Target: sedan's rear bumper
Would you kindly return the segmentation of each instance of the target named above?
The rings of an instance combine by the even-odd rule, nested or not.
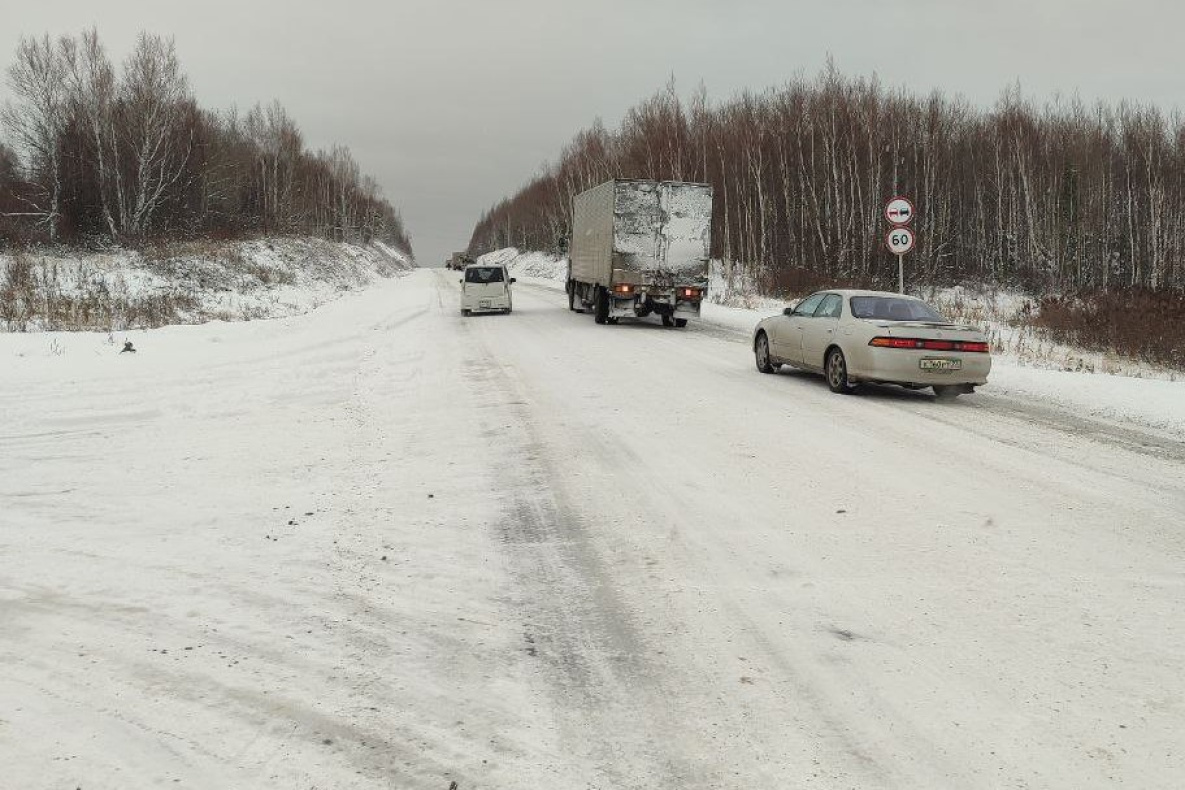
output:
[[[848,361],[849,380],[857,381],[908,384],[923,386],[968,384],[976,386],[986,384],[991,368],[991,356],[985,353],[916,351],[905,349],[880,349],[868,347]],[[925,370],[921,366],[922,360],[944,360],[960,360],[961,369],[944,371]]]

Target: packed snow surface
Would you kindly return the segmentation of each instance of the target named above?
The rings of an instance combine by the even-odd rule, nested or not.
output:
[[[932,788],[1177,789],[1185,772],[1185,531],[1185,455],[1171,383],[1008,369],[984,393],[941,404],[927,394],[883,387],[837,397],[814,375],[756,373],[747,337],[709,308],[709,322],[668,330],[652,320],[602,327],[570,311],[554,280],[519,280],[512,315],[462,318],[455,272],[420,270],[355,291],[304,316],[132,332],[138,353],[120,353],[104,333],[0,334],[0,786],[6,790],[186,788],[523,788]],[[1147,415],[1091,415],[1076,398],[1142,401]]]

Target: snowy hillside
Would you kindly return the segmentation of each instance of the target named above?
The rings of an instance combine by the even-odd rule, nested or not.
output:
[[[116,331],[219,320],[234,321],[297,315],[334,299],[345,292],[410,269],[414,265],[402,252],[380,243],[364,246],[336,243],[314,238],[274,238],[234,242],[201,241],[178,243],[137,251],[119,249],[103,253],[44,252],[0,254],[0,331],[85,330]]]

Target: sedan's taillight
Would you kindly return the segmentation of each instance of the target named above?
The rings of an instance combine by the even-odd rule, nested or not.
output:
[[[956,351],[974,353],[989,353],[989,344],[985,342],[971,341],[955,341],[931,339],[883,337],[874,337],[869,343],[872,347],[940,351]]]

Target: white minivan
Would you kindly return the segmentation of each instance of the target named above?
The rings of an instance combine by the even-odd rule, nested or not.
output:
[[[498,264],[470,264],[464,268],[464,276],[461,280],[462,291],[461,302],[461,313],[467,316],[475,312],[493,312],[498,311],[508,313],[512,312],[512,297],[511,284],[516,282],[516,278],[510,277],[505,266]]]

